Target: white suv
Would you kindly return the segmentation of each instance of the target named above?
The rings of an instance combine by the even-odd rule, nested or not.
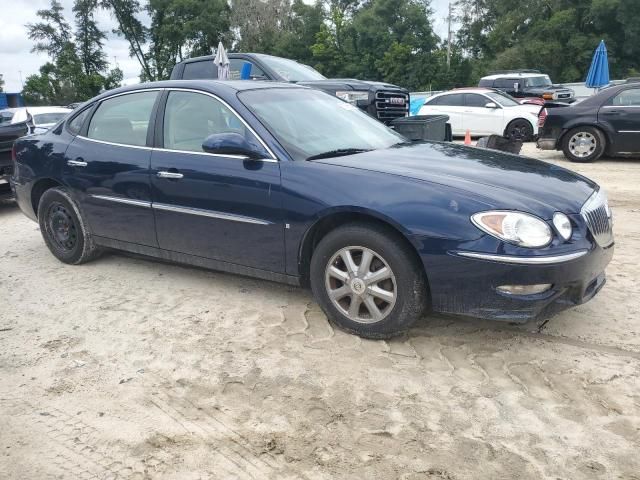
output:
[[[456,89],[427,98],[418,115],[439,114],[448,115],[454,136],[463,136],[468,130],[472,136],[501,135],[511,139],[526,141],[532,140],[537,133],[537,118],[541,107],[537,105],[520,104],[510,96],[492,89],[475,88]]]

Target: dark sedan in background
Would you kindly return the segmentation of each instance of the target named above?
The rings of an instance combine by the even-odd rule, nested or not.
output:
[[[593,162],[605,154],[610,156],[621,155],[640,155],[640,86],[636,83],[627,83],[617,86],[606,88],[591,97],[570,106],[558,104],[551,108],[543,108],[539,115],[539,132],[538,147],[547,150],[561,150],[569,160],[576,162]]]
[[[404,332],[426,310],[521,322],[590,300],[605,283],[604,271],[614,252],[611,216],[605,193],[596,183],[562,168],[523,157],[447,143],[412,143],[350,104],[311,88],[266,82],[168,81],[122,88],[94,98],[48,132],[17,140],[13,182],[18,203],[25,214],[39,223],[47,247],[61,261],[77,265],[96,257],[103,248],[119,249],[190,264],[294,284],[308,284],[329,319],[346,330],[376,339]]]

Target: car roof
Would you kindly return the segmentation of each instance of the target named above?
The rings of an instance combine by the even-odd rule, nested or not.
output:
[[[231,94],[242,91],[279,88],[302,89],[309,89],[307,87],[286,82],[264,81],[230,80],[223,81],[219,80],[201,79],[196,79],[192,80],[171,80],[141,83],[118,88],[103,93],[94,99],[97,100],[118,94],[134,91],[169,88],[195,89],[217,94]]]
[[[278,57],[271,55],[261,53],[243,52],[227,52],[227,56],[231,59],[236,58],[248,58],[252,57],[261,58],[285,58],[283,57]],[[185,59],[178,63],[190,63],[202,61],[212,61],[215,55],[204,55],[206,56],[201,56]],[[296,60],[286,59],[294,62],[298,63]]]
[[[534,77],[547,76],[547,74],[539,72],[538,73],[526,72],[507,72],[505,73],[495,74],[486,76],[481,78],[481,80],[494,80],[507,77],[510,78],[529,78]]]
[[[490,88],[478,87],[463,87],[454,89],[434,95],[433,97],[447,94],[460,93],[496,93],[495,89]]]

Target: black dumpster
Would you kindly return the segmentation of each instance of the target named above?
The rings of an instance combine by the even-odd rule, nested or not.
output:
[[[402,135],[413,141],[428,140],[441,141],[450,140],[450,135],[447,135],[447,123],[449,119],[449,115],[416,115],[418,116],[404,117],[393,120],[391,127]]]

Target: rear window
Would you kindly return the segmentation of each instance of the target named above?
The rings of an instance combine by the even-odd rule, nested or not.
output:
[[[182,79],[217,79],[217,67],[211,59],[206,61],[190,62],[185,64]]]
[[[9,111],[0,111],[0,125],[10,124],[12,119],[14,115],[14,113]]]
[[[33,120],[36,125],[55,124],[68,114],[65,112],[58,112],[54,113],[33,114]]]

